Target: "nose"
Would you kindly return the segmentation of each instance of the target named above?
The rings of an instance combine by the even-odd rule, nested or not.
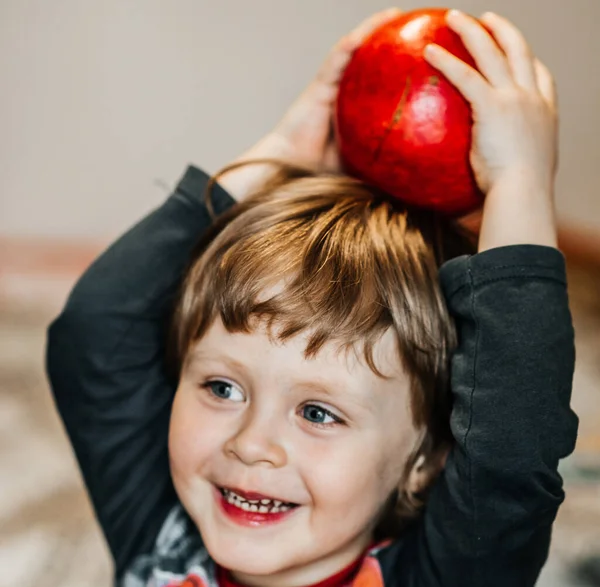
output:
[[[231,458],[235,458],[249,466],[260,465],[275,468],[283,467],[287,462],[287,454],[281,441],[281,436],[278,432],[278,427],[264,418],[260,419],[249,409],[246,413],[246,417],[235,434],[228,439],[224,447],[225,453]]]

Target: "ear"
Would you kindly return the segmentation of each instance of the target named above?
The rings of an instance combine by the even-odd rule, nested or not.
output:
[[[418,495],[424,492],[430,485],[444,467],[449,453],[449,448],[445,447],[428,455],[421,454],[416,460],[408,475],[406,485],[406,492],[413,495]]]

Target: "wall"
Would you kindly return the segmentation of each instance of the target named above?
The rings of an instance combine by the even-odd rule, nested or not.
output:
[[[386,0],[137,0],[0,0],[0,236],[112,237],[161,200],[191,160],[213,172],[265,133],[312,75],[332,43],[366,15],[387,6]],[[558,203],[562,218],[595,229],[600,227],[600,199],[597,195],[600,143],[600,41],[595,24],[600,18],[600,0],[456,0],[456,6],[477,15],[490,8],[510,17],[525,31],[538,55],[556,72],[562,103],[562,168],[558,184]],[[427,1],[413,0],[406,8],[430,5]]]

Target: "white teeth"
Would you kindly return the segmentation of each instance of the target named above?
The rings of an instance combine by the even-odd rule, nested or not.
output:
[[[231,504],[245,511],[256,513],[256,512],[264,514],[269,513],[274,514],[286,512],[291,509],[291,505],[286,505],[280,500],[263,499],[259,500],[247,500],[235,493],[229,490],[223,489],[222,492],[226,501]]]

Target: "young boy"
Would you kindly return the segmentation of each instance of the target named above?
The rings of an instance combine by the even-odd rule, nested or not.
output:
[[[452,12],[447,19],[472,54],[481,74],[440,48],[430,47],[426,58],[455,84],[474,107],[472,165],[486,197],[477,254],[459,256],[437,267],[448,255],[434,246],[428,216],[406,211],[360,183],[325,171],[340,171],[331,137],[332,108],[340,75],[351,54],[368,32],[398,12],[388,11],[372,18],[339,43],[319,74],[274,130],[240,160],[281,159],[316,170],[305,174],[290,166],[287,177],[275,179],[276,167],[268,163],[238,167],[223,176],[211,200],[216,213],[225,213],[193,252],[212,220],[202,200],[209,178],[191,167],[172,197],[105,252],[81,279],[49,333],[47,366],[54,393],[115,562],[117,583],[126,586],[343,586],[450,587],[533,586],[547,556],[552,524],[564,494],[557,462],[573,450],[578,422],[569,405],[575,354],[562,255],[557,249],[553,202],[557,138],[556,102],[552,78],[513,25],[493,13],[481,17],[497,41],[474,19]],[[172,377],[163,358],[167,350],[176,352],[177,372]],[[175,303],[174,336],[167,346],[168,323]]]

